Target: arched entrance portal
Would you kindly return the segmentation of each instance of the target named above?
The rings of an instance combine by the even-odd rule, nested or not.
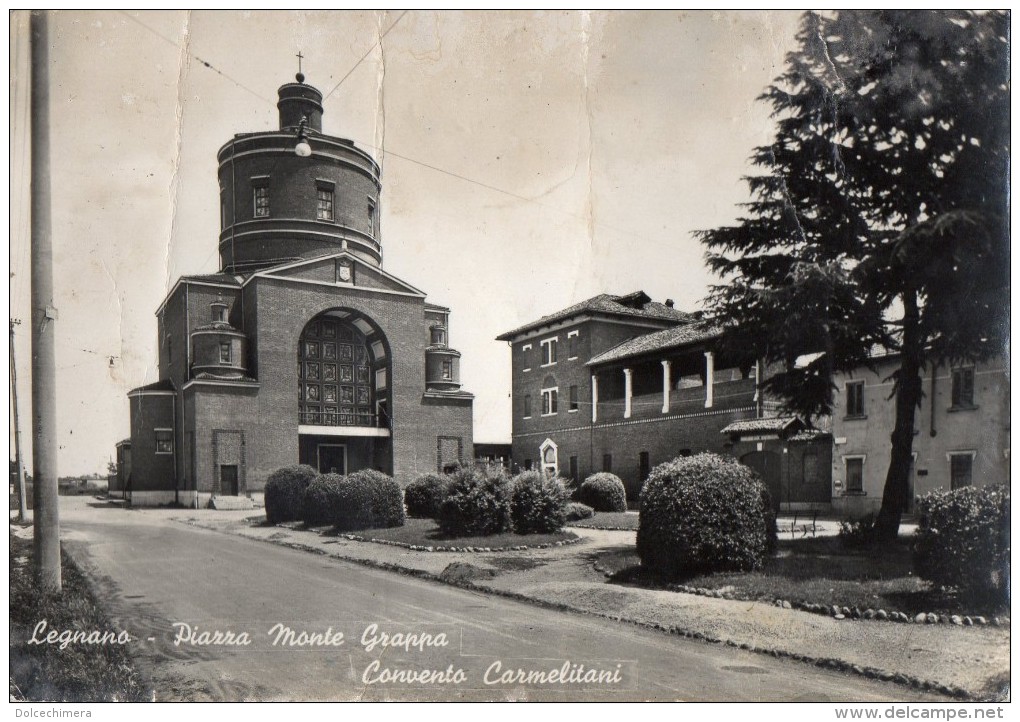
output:
[[[322,473],[346,474],[360,469],[371,468],[392,474],[391,411],[389,384],[389,351],[385,337],[371,319],[355,311],[337,309],[319,314],[307,323],[299,337],[297,361],[298,365],[299,453],[301,462],[315,467]]]

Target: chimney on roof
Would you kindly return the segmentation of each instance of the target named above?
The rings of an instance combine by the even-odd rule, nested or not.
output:
[[[675,307],[674,306],[674,300],[672,299],[666,298],[665,303],[666,307],[671,308]]]

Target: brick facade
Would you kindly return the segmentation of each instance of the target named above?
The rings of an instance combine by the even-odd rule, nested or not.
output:
[[[426,303],[424,293],[382,271],[378,220],[379,168],[369,156],[345,140],[322,135],[317,122],[306,128],[311,156],[294,155],[296,129],[283,123],[303,108],[306,118],[321,116],[321,94],[299,82],[281,87],[281,132],[240,135],[220,149],[221,221],[221,273],[181,277],[157,312],[160,382],[131,392],[134,487],[150,493],[132,502],[201,505],[214,495],[260,495],[271,472],[299,462],[350,472],[363,468],[379,469],[404,482],[452,463],[470,462],[473,446],[472,395],[459,389],[459,353],[449,346],[449,308]],[[325,325],[336,333],[357,335],[359,359],[342,337],[314,344],[324,357],[298,357],[302,335]],[[170,429],[173,440],[164,453],[154,454],[155,428]],[[266,187],[266,194],[254,195],[253,185]],[[259,203],[268,203],[268,212],[256,212]]]
[[[513,469],[542,468],[579,482],[595,472],[610,471],[623,479],[630,502],[637,502],[644,479],[655,466],[680,456],[707,451],[744,458],[768,478],[774,501],[784,509],[817,508],[828,506],[828,471],[832,458],[827,435],[796,436],[774,433],[752,441],[722,431],[735,422],[774,415],[774,405],[760,399],[754,369],[739,368],[714,354],[714,332],[700,330],[693,318],[673,309],[671,303],[657,305],[640,292],[621,297],[600,296],[500,337],[511,343],[513,430],[511,455]],[[547,346],[549,341],[556,341],[556,361],[552,362]],[[557,390],[555,411],[546,397],[549,389]]]

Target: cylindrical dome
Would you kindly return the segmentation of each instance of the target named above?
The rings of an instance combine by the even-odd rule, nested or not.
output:
[[[323,97],[319,90],[303,82],[303,75],[298,75],[299,82],[285,84],[278,89],[278,103],[280,130],[297,129],[302,118],[306,119],[308,128],[317,132],[322,132]]]
[[[459,369],[461,353],[444,345],[426,347],[426,386],[428,391],[459,391],[461,386]]]
[[[381,265],[378,211],[381,186],[379,165],[365,152],[355,147],[352,141],[321,134],[322,98],[320,91],[303,83],[288,83],[279,89],[281,131],[239,134],[221,148],[218,155],[221,216],[219,247],[222,271],[232,273],[247,273],[288,262],[331,254],[345,249],[372,265]],[[303,134],[311,149],[311,156],[301,157],[295,154],[301,118],[307,119]]]
[[[191,334],[192,354],[192,376],[206,375],[224,379],[239,378],[244,376],[247,370],[246,363],[248,342],[245,335],[227,323],[219,321],[196,328]]]

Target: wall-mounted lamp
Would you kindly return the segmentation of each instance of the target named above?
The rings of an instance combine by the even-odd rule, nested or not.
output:
[[[305,132],[307,124],[307,116],[302,116],[298,129],[297,142],[294,148],[295,154],[299,157],[308,157],[313,153]]]

